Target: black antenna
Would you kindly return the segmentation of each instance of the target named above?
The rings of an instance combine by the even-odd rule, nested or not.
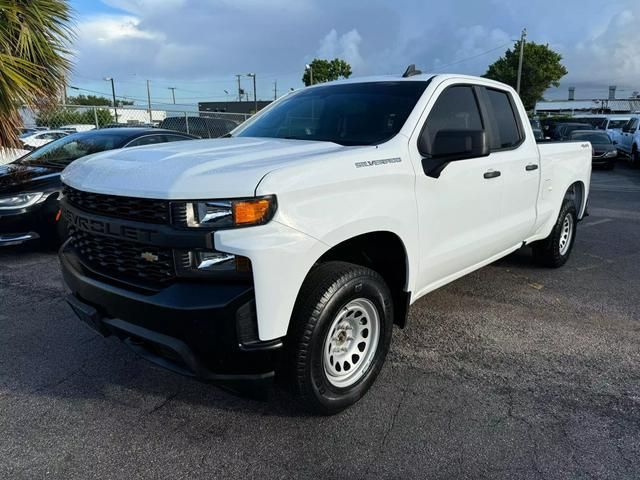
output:
[[[415,64],[412,64],[408,66],[406,70],[402,76],[403,78],[407,78],[416,75],[422,74],[423,73],[415,68]]]

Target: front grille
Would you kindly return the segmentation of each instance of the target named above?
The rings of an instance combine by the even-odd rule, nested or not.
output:
[[[163,284],[172,281],[176,274],[171,250],[153,246],[144,245],[85,232],[71,227],[69,232],[71,237],[70,244],[80,258],[83,264],[99,273],[119,279],[140,282],[151,285]]]
[[[72,205],[86,212],[122,219],[138,221],[155,224],[168,224],[170,221],[169,216],[169,202],[164,200],[137,198],[93,193],[77,190],[68,186],[64,186],[63,191],[66,201]]]

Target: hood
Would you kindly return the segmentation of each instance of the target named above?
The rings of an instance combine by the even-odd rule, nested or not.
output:
[[[236,138],[196,140],[109,151],[78,160],[65,169],[62,176],[63,182],[75,188],[89,192],[146,198],[173,199],[197,199],[253,196],[258,183],[269,172],[287,165],[311,160],[322,154],[328,154],[346,149],[371,147],[344,147],[335,143],[265,138]]]
[[[0,165],[0,194],[20,192],[24,191],[47,190],[54,186],[59,185],[61,169],[52,168],[45,166],[31,165],[27,165],[12,163],[13,164]]]
[[[613,144],[592,144],[593,149],[595,154],[597,155],[601,155],[607,152],[611,151],[616,150],[616,146]]]

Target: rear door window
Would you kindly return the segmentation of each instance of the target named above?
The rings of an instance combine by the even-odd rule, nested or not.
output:
[[[508,92],[488,88],[486,89],[488,104],[489,114],[493,121],[492,150],[496,150],[513,148],[520,144],[523,139],[517,118],[513,103]]]

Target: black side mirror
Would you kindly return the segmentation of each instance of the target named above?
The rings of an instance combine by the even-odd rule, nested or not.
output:
[[[418,143],[418,148],[423,158],[423,167],[425,174],[434,178],[438,178],[440,174],[449,162],[488,156],[490,151],[485,130],[438,130],[431,145],[426,129],[421,136]]]

